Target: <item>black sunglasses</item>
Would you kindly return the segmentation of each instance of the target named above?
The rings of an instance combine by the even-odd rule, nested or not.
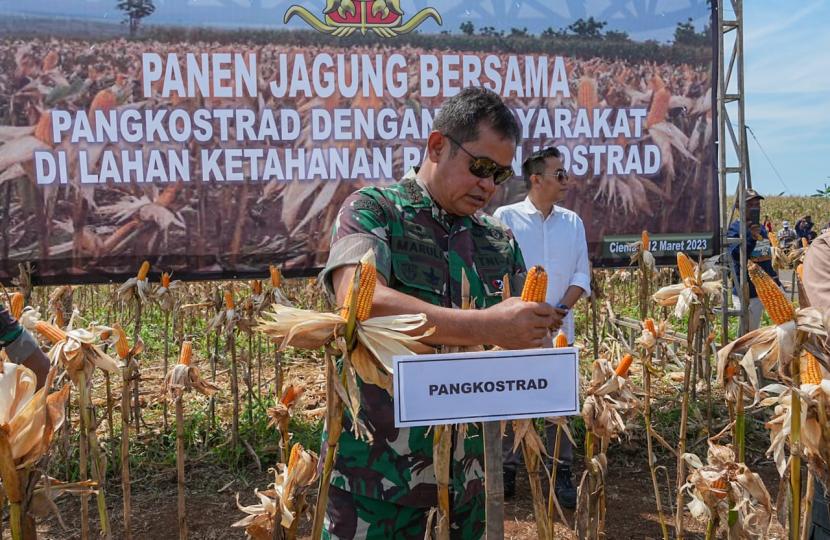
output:
[[[514,172],[512,166],[503,167],[490,158],[486,157],[479,157],[474,155],[467,150],[457,141],[452,137],[445,134],[444,136],[461,149],[472,158],[469,167],[469,171],[477,177],[483,179],[492,177],[495,185],[497,186],[502,184],[514,176]]]

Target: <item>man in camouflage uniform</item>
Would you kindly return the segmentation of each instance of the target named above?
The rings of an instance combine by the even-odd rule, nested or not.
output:
[[[496,345],[511,349],[539,347],[561,321],[553,308],[545,303],[522,303],[518,297],[499,303],[504,274],[510,275],[512,290],[518,291],[525,269],[522,256],[509,230],[481,211],[494,194],[496,185],[512,177],[511,161],[521,135],[514,117],[495,93],[479,88],[469,88],[445,102],[428,138],[426,157],[417,175],[392,186],[363,188],[345,200],[335,223],[329,260],[320,278],[341,306],[357,262],[371,248],[376,253],[378,281],[373,300],[372,316],[402,313],[425,313],[436,333],[424,340],[434,345],[449,346]],[[392,400],[384,389],[359,381],[361,396],[361,419],[371,432],[372,441],[357,440],[351,432],[352,420],[346,413],[333,472],[324,538],[424,538],[429,510],[437,505],[437,489],[432,461],[432,437],[426,428],[397,429],[394,425]],[[451,471],[451,529],[453,538],[478,539],[484,532],[483,443],[479,425],[470,425],[465,438],[454,432]],[[462,270],[466,273],[477,310],[460,311]]]
[[[33,337],[19,324],[4,306],[0,303],[0,349],[4,350],[7,356],[12,362],[24,365],[33,371],[37,378],[37,389],[44,385],[50,366],[49,361],[45,354],[41,351]]]

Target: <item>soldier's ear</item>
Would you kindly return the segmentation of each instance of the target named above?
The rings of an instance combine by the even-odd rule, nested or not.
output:
[[[427,143],[427,158],[434,163],[438,163],[440,159],[441,153],[447,151],[450,142],[443,134],[438,131],[433,130],[429,135]]]

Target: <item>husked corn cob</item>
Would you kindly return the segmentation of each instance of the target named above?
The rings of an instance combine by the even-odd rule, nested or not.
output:
[[[727,494],[726,489],[727,491],[728,484],[727,480],[723,477],[722,477],[712,484],[712,488],[720,491],[718,491],[713,493],[717,498],[721,499],[725,498]]]
[[[724,379],[729,382],[735,375],[738,371],[738,365],[733,363],[729,363],[726,367],[724,371]]]
[[[226,310],[230,310],[234,309],[234,303],[233,292],[230,290],[224,290],[224,303]]]
[[[258,295],[262,293],[262,284],[261,280],[253,280],[251,284],[253,294]]]
[[[645,329],[649,331],[652,335],[656,337],[657,335],[656,327],[653,319],[651,318],[647,318],[644,322]]]
[[[179,360],[179,364],[188,366],[191,364],[192,352],[192,342],[188,340],[182,342],[182,345]]]
[[[599,103],[596,81],[593,78],[587,77],[581,80],[578,87],[577,98],[578,107],[591,110],[596,109]]]
[[[661,88],[654,93],[652,100],[651,106],[649,109],[646,120],[646,127],[649,128],[661,122],[665,121],[668,113],[671,94],[666,88]]]
[[[44,58],[42,65],[42,71],[46,72],[51,70],[55,68],[59,61],[59,57],[58,53],[54,50],[50,50],[48,54]]]
[[[677,252],[676,260],[681,279],[685,281],[687,278],[691,278],[693,281],[696,277],[696,266],[686,254],[682,252]]]
[[[537,302],[544,302],[546,299],[548,277],[546,272],[542,266],[536,265],[529,270],[527,276],[522,292],[521,297],[522,301]]]
[[[615,371],[616,375],[622,377],[626,377],[628,373],[630,367],[633,361],[633,356],[630,354],[625,354],[619,363]]]
[[[560,330],[556,337],[554,341],[554,348],[560,348],[567,347],[568,343],[567,336]]]
[[[11,295],[10,310],[11,314],[15,319],[19,319],[23,311],[24,303],[25,298],[23,294],[19,292],[15,292]]]
[[[118,104],[116,96],[109,90],[103,89],[96,94],[88,110],[88,116],[94,123],[94,114],[96,110],[107,111],[117,107]]]
[[[650,244],[650,240],[648,232],[645,230],[643,230],[641,236],[641,250],[644,251],[648,251],[649,249]]]
[[[291,406],[302,393],[302,388],[296,385],[291,385],[285,390],[284,394],[280,400],[280,404],[281,403],[287,407]]]
[[[37,124],[36,125],[34,135],[40,141],[51,146],[53,145],[52,122],[51,111],[47,110],[42,113]]]
[[[67,338],[66,332],[53,324],[43,321],[38,321],[35,326],[35,330],[37,331],[51,342],[55,344]]]
[[[128,357],[130,350],[126,334],[120,324],[116,323],[113,326],[113,328],[116,333],[118,337],[116,344],[116,351],[118,355],[121,359],[125,359]]]
[[[162,287],[167,288],[169,287],[171,279],[169,273],[165,272],[163,272],[161,276],[161,281],[160,279],[161,285]]]
[[[144,261],[141,266],[137,274],[137,280],[142,281],[146,279],[150,269],[150,265],[149,261]]]
[[[806,370],[801,375],[801,382],[805,384],[809,384],[820,385],[823,377],[820,365],[814,355],[807,351],[804,351],[804,355],[807,360]]]
[[[748,269],[749,276],[756,289],[759,298],[775,324],[780,325],[786,322],[795,320],[795,311],[793,305],[789,302],[773,280],[764,270],[754,263],[749,262]]]
[[[807,248],[809,245],[809,243],[806,237],[802,237],[801,240],[801,244],[803,248]]]
[[[270,282],[272,287],[277,288],[281,286],[282,279],[280,270],[274,265],[269,265]]]
[[[370,317],[374,291],[377,278],[377,271],[375,265],[369,262],[363,261],[360,266],[360,274],[358,290],[358,295],[356,307],[356,320],[363,321]],[[353,288],[353,284],[350,283],[344,306],[341,311],[341,316],[348,321],[349,318],[349,308],[352,302]]]

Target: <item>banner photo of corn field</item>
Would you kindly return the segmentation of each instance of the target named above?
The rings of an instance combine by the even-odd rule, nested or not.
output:
[[[21,263],[32,263],[34,278],[43,283],[104,281],[128,276],[145,259],[183,279],[266,276],[269,264],[279,265],[287,275],[314,275],[326,261],[331,228],[342,200],[359,187],[393,182],[421,163],[427,136],[443,101],[468,85],[482,85],[497,92],[515,112],[524,133],[513,164],[518,176],[523,158],[540,146],[559,146],[573,183],[563,205],[576,211],[585,223],[591,256],[596,264],[628,264],[630,244],[648,229],[655,256],[669,256],[678,250],[713,253],[718,235],[717,185],[714,162],[712,6],[704,0],[657,0],[647,3],[613,0],[445,2],[409,0],[40,0],[0,4],[0,282],[14,278]],[[523,199],[525,183],[518,177],[499,188],[488,210]]]

